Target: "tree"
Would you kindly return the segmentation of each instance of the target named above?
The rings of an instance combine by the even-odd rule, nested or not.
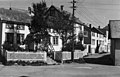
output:
[[[29,7],[28,9],[30,12],[31,13],[32,11],[33,16],[31,18],[31,25],[29,26],[30,30],[30,33],[27,37],[25,41],[28,45],[29,44],[33,42],[37,45],[39,45],[37,44],[42,42],[42,40],[47,39],[49,39],[50,36],[47,30],[48,29],[48,25],[46,21],[47,21],[46,18],[45,13],[47,10],[47,6],[45,1],[43,1],[39,3],[33,3],[32,8]]]
[[[32,18],[31,25],[31,30],[32,28],[35,34],[36,32],[36,36],[38,33],[38,35],[42,35],[42,36],[38,38],[44,38],[43,34],[44,35],[48,36],[46,35],[48,35],[47,28],[48,30],[48,25],[47,25],[45,17],[45,13],[47,9],[47,6],[45,1],[43,1],[39,3],[34,4],[36,3],[33,3],[33,11],[31,11],[35,14],[34,15]]]
[[[36,32],[38,32],[42,29],[45,29],[46,27],[45,17],[44,14],[47,9],[46,4],[46,3],[42,1],[43,2],[38,3],[34,4],[36,3],[33,3],[33,11],[31,11],[35,14],[34,15],[32,18],[31,24],[31,28]]]
[[[50,16],[48,17],[48,21],[47,21],[52,29],[56,30],[56,31],[60,36],[62,40],[62,43],[63,49],[68,40],[71,40],[73,38],[72,33],[73,27],[72,23],[71,14],[65,11],[60,11],[60,14],[58,15],[62,15],[58,17],[54,16]]]
[[[48,17],[46,16],[47,6],[45,2],[43,0],[42,2],[34,4],[33,5],[33,9],[32,11],[34,15],[32,18],[31,24],[30,28],[34,31],[34,35],[36,39],[37,42],[40,42],[40,39],[44,39],[50,37],[50,36],[47,30],[49,29],[47,28],[53,29],[59,34],[62,40],[62,45],[64,46],[68,39],[72,39],[73,35],[72,37],[72,31],[73,27],[71,23],[72,23],[72,21],[71,14],[65,11],[60,11],[60,13],[59,11],[60,15],[59,17],[53,16],[48,16]],[[31,11],[30,7],[29,10]]]

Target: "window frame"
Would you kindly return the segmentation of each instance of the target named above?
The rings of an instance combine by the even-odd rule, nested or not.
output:
[[[14,24],[6,23],[6,29],[14,29]]]
[[[95,33],[93,32],[92,31],[92,36],[96,37],[95,36]]]
[[[23,25],[17,25],[17,30],[25,30],[25,26]]]
[[[53,45],[59,45],[59,37],[57,36],[53,36]]]
[[[88,37],[88,31],[84,31],[84,37]]]
[[[91,42],[92,45],[95,45],[95,39],[92,39]],[[93,44],[93,42],[94,42],[94,43]]]

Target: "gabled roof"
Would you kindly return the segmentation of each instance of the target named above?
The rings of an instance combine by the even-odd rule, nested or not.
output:
[[[85,30],[91,31],[91,28],[84,24],[85,25],[83,25]]]
[[[25,25],[30,26],[30,23],[23,22],[17,21],[5,20],[0,20],[2,23],[7,23],[12,24]]]
[[[51,5],[47,10],[45,14],[49,12],[47,11],[50,11],[51,8],[53,8],[60,13],[61,13],[61,10],[53,5]]]
[[[106,30],[108,31],[109,30],[108,25],[102,28]]]
[[[105,35],[106,35],[106,29],[98,29]]]
[[[102,31],[97,28],[94,27],[90,30],[93,32],[99,33],[100,34],[104,34]]]
[[[85,24],[83,22],[78,19],[80,18],[76,18],[75,21],[75,23],[82,25]]]
[[[31,18],[30,17],[27,13],[28,12],[26,12],[15,10],[12,9],[12,10],[1,8],[0,9],[0,16],[1,20],[11,21],[15,21],[20,22],[30,23]]]
[[[62,11],[59,7],[55,7],[54,5],[49,6],[51,7],[46,11],[47,14],[48,10],[49,12],[51,8],[53,8],[61,14],[63,13],[61,12],[65,12],[66,14],[70,14],[70,20],[72,20],[72,14],[70,12],[63,10]],[[82,26],[83,22],[79,20],[80,19],[75,17],[75,23],[80,24],[81,24]]]

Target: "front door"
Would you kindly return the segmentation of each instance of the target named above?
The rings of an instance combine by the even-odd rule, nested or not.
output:
[[[99,53],[99,48],[98,41],[97,39],[96,46],[95,53]]]

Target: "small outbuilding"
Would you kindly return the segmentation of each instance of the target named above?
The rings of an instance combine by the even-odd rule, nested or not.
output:
[[[114,65],[118,65],[116,66],[120,65],[120,20],[110,20],[109,23],[109,37],[111,40],[111,57]]]

